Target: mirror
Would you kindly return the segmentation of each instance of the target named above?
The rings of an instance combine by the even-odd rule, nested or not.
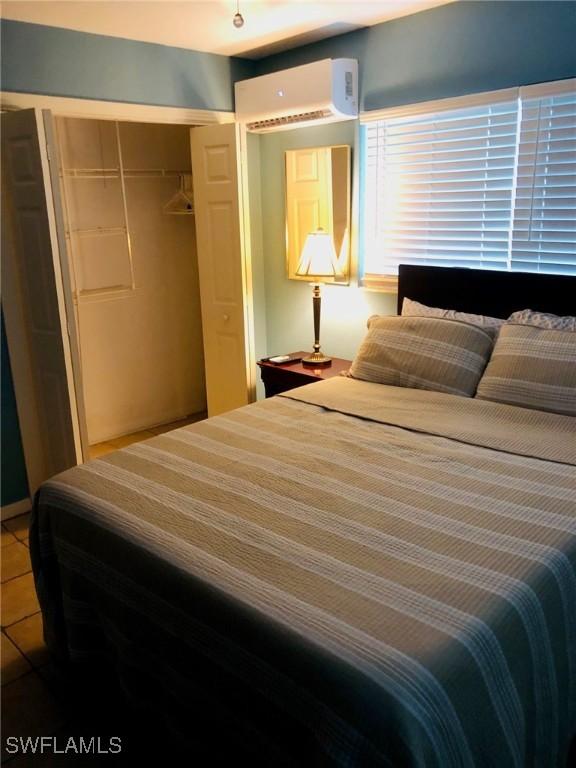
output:
[[[286,225],[287,277],[292,279],[310,282],[310,277],[295,275],[307,234],[321,228],[332,234],[341,274],[333,279],[326,278],[326,282],[345,284],[349,282],[350,264],[350,145],[308,148],[286,151]]]

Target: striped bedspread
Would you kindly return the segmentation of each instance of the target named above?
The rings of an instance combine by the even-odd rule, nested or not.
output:
[[[149,676],[141,688],[173,723],[193,730],[217,722],[224,737],[251,740],[266,765],[421,766],[428,768],[563,766],[576,719],[576,419],[482,401],[338,378],[312,385],[140,443],[64,473],[43,486],[36,500],[32,537],[33,561],[48,641],[54,651],[81,662],[113,648],[120,670]]]

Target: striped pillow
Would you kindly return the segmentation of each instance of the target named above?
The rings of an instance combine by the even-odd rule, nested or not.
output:
[[[573,332],[540,328],[529,325],[506,324],[501,330],[489,363],[478,387],[477,398],[491,400],[554,413],[576,416],[576,336]]]
[[[350,370],[350,376],[359,379],[396,386],[409,387],[467,396],[473,396],[492,349],[492,338],[486,330],[479,327],[451,320],[423,317],[374,316],[370,319],[368,332],[358,352]]]
[[[524,325],[529,325],[547,329],[571,331],[576,332],[576,316],[558,316],[553,314],[534,311],[529,309],[519,311],[515,312],[507,319],[509,323]]]
[[[403,300],[401,314],[405,316],[437,317],[465,322],[483,327],[489,329],[489,333],[495,338],[500,328],[506,321],[503,319],[482,315],[458,311],[453,309],[444,309],[435,307],[431,307],[406,297]]]

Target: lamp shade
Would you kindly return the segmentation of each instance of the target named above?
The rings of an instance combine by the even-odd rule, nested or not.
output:
[[[333,241],[331,234],[321,229],[308,235],[305,242],[296,274],[300,276],[308,276],[313,278],[326,277],[333,277],[339,273],[338,263]]]

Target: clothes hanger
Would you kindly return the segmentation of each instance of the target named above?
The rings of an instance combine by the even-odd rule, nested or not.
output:
[[[179,215],[194,215],[194,203],[192,197],[185,191],[185,178],[184,174],[180,174],[180,188],[173,196],[163,207],[163,211],[168,214]]]

